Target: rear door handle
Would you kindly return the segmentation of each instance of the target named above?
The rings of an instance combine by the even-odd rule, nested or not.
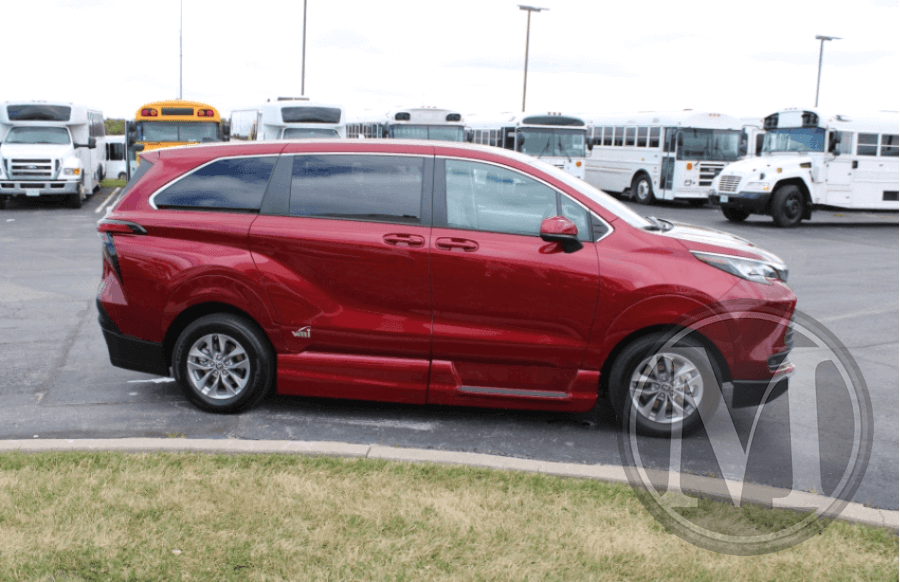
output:
[[[452,251],[458,249],[467,252],[471,252],[476,251],[479,247],[478,242],[471,240],[462,238],[443,237],[436,239],[435,244],[437,248]]]
[[[423,246],[425,242],[425,238],[419,235],[400,233],[393,233],[384,235],[383,240],[388,244],[396,246],[396,245],[405,244],[411,247],[418,247]]]

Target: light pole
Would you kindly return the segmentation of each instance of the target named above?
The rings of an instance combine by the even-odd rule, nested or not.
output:
[[[305,65],[306,31],[307,0],[304,0],[303,7],[303,29],[302,52],[302,61],[301,84],[301,96],[305,96]]]
[[[178,99],[181,100],[182,98],[183,65],[183,0],[180,1],[180,17],[179,40],[179,86]]]
[[[822,66],[824,46],[824,42],[834,40],[840,40],[840,37],[836,37],[820,35],[816,35],[816,39],[820,40],[820,49],[819,62],[816,93],[815,106],[818,107],[819,93]]]
[[[530,34],[530,18],[532,12],[539,12],[548,10],[550,9],[523,5],[517,5],[521,9],[528,12],[527,20],[525,56],[524,72],[522,112],[525,112],[526,100],[527,79],[529,46]]]

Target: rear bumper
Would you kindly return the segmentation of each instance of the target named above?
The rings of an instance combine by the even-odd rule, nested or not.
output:
[[[170,376],[169,369],[162,344],[143,340],[124,335],[117,327],[98,300],[97,307],[99,314],[98,320],[107,344],[111,364],[117,367],[162,376]]]
[[[766,214],[771,192],[740,192],[731,194],[716,193],[709,195],[709,202],[714,205],[741,210],[757,214]],[[726,202],[720,201],[723,196],[727,198]]]
[[[23,195],[30,196],[72,194],[77,193],[79,181],[57,180],[31,181],[4,180],[0,178],[0,195]]]

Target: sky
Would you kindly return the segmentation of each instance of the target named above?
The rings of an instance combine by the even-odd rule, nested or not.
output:
[[[900,53],[896,39],[900,16],[899,0],[763,0],[747,1],[538,0],[547,11],[532,14],[526,109],[531,112],[595,113],[690,109],[760,117],[785,107],[811,107],[815,102],[819,47],[816,34],[842,37],[825,45],[819,104],[823,110],[845,113],[900,109]],[[521,111],[527,14],[509,0],[456,0],[448,3],[423,0],[308,0],[305,93],[310,99],[343,105],[351,112],[426,105],[458,110],[465,114]],[[32,0],[4,4],[0,52],[0,101],[30,99],[70,101],[102,110],[108,118],[131,117],[143,103],[179,96],[179,0]],[[226,115],[232,110],[252,107],[276,96],[301,96],[303,0],[183,0],[183,98],[210,103]]]

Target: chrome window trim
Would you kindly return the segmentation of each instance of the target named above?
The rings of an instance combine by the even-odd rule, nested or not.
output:
[[[435,156],[436,160],[441,159],[445,160],[451,159],[488,164],[510,171],[512,171],[542,184],[561,195],[566,197],[582,208],[590,215],[598,220],[605,225],[607,229],[606,233],[590,242],[596,243],[599,242],[611,234],[614,230],[611,224],[582,203],[553,185],[538,177],[523,172],[519,169],[492,161],[474,158],[443,154]],[[506,234],[514,236],[536,236],[534,235],[524,235],[512,233],[497,233],[500,234]],[[476,231],[479,232],[496,232],[494,231]],[[472,230],[470,229],[458,229],[461,230]]]

